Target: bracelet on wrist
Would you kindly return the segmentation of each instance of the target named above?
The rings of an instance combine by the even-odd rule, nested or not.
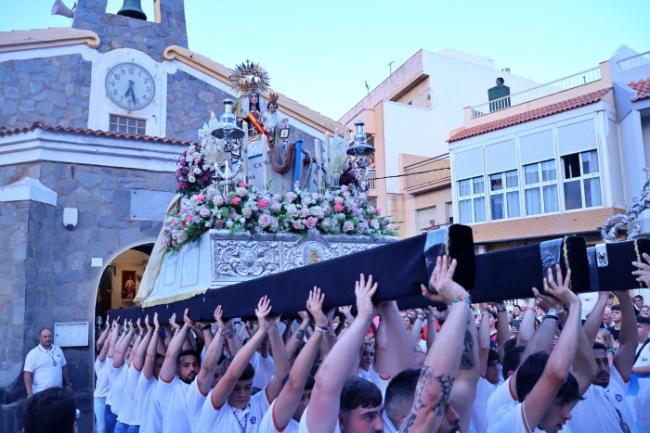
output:
[[[549,313],[544,316],[544,319],[553,319],[559,322],[559,316],[555,314],[554,314]]]
[[[456,296],[453,298],[452,303],[453,304],[460,302],[465,302],[469,305],[471,305],[471,298],[469,294],[465,294],[467,295]]]

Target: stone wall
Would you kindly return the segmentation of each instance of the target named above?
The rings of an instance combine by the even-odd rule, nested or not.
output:
[[[80,55],[67,55],[46,58],[4,61],[0,63],[0,127],[20,127],[41,120],[52,125],[80,128],[86,128],[88,124],[88,111],[91,76],[91,63],[84,61]]]
[[[152,242],[158,234],[161,226],[161,221],[138,221],[130,219],[131,189],[147,189],[161,191],[175,191],[175,180],[173,174],[124,169],[45,162],[0,168],[0,187],[27,175],[37,178],[46,186],[58,193],[57,207],[35,202],[12,202],[0,203],[0,237],[6,245],[0,251],[0,317],[0,387],[14,380],[20,370],[25,354],[36,344],[38,330],[55,322],[76,321],[88,321],[92,330],[97,286],[103,267],[91,267],[91,257],[103,257],[105,266],[118,254],[136,244]],[[91,345],[85,348],[65,349],[75,389],[84,398],[91,399],[93,350],[91,332]],[[78,226],[73,230],[67,231],[61,222],[64,207],[76,207],[79,212]]]
[[[0,254],[0,339],[0,369],[1,373],[0,386],[5,386],[17,377],[21,371],[25,349],[23,335],[25,324],[25,293],[27,281],[27,272],[26,259],[28,252],[28,226],[30,206],[30,202],[6,202],[0,204],[0,238],[3,244]]]
[[[120,48],[133,48],[146,53],[157,61],[163,61],[162,55],[165,48],[171,45],[188,47],[184,7],[184,0],[165,0],[160,2],[161,18],[160,23],[145,21],[107,13],[107,0],[78,0],[73,23],[74,28],[90,30],[98,34],[101,40],[98,50],[104,52]],[[148,17],[151,21],[154,17]]]
[[[211,111],[219,115],[224,111],[222,101],[227,98],[234,98],[233,95],[224,92],[182,71],[167,76],[167,137],[184,140],[198,141],[197,132],[210,117]]]

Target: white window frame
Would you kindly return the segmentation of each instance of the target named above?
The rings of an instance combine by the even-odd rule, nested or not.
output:
[[[457,181],[458,189],[458,207],[459,223],[464,224],[478,223],[487,222],[488,220],[486,201],[487,200],[486,189],[487,187],[485,177],[483,175],[462,179]],[[471,204],[471,221],[462,221],[461,212],[461,202],[469,200]],[[484,204],[483,209],[484,219],[479,221],[476,220],[475,200],[481,198],[484,200]],[[470,187],[470,194],[462,196],[461,193],[460,182],[469,181]],[[477,194],[474,190],[474,180],[480,178],[483,180],[483,192]]]
[[[124,115],[111,113],[109,116],[109,131],[114,132],[119,132],[128,134],[133,135],[146,135],[147,119],[133,116],[126,116]],[[113,129],[113,123],[111,118],[115,118],[117,122],[117,129]],[[126,122],[126,131],[119,128],[123,126],[120,121]],[[131,133],[130,129],[134,129],[136,131]],[[138,124],[143,121],[143,126]]]
[[[486,185],[489,189],[488,195],[489,199],[489,217],[490,221],[499,221],[511,219],[522,218],[521,189],[521,185],[519,171],[516,169],[515,169],[502,172],[489,174],[487,178],[487,183]],[[492,197],[497,196],[498,195],[503,195],[503,202],[504,206],[503,211],[503,218],[494,219],[492,215]],[[510,216],[509,214],[510,210],[508,204],[508,194],[513,192],[517,192],[517,200],[519,203],[519,215],[515,216]],[[508,187],[506,181],[506,173],[511,173],[512,171],[517,175],[517,185],[515,186]],[[500,175],[503,187],[498,190],[492,191],[491,186],[492,177]]]
[[[542,161],[526,164],[522,166],[522,172],[523,182],[522,186],[523,194],[523,200],[525,212],[523,216],[528,217],[534,217],[540,215],[559,213],[562,208],[562,204],[560,200],[560,178],[558,166],[556,159],[547,159]],[[532,214],[528,213],[526,197],[526,191],[536,189],[540,192],[541,213]],[[557,197],[556,196],[557,210],[553,211],[547,211],[544,199],[544,187],[552,186],[555,184]],[[555,179],[544,181],[543,178],[542,164],[548,162],[553,162],[555,169]],[[537,169],[538,181],[534,183],[528,184],[526,182],[526,167],[530,166],[536,166]]]
[[[560,157],[562,180],[561,186],[562,184],[561,192],[563,200],[564,209],[568,211],[572,211],[584,209],[590,209],[602,207],[604,202],[603,195],[603,186],[601,172],[602,163],[600,160],[600,152],[596,149],[582,151],[577,153],[578,157],[580,172],[580,176],[570,178],[566,178],[565,169],[564,158],[569,156],[576,155],[576,153],[563,155]],[[598,177],[600,186],[600,204],[598,205],[587,207],[585,203],[586,198],[584,185],[586,180],[593,179]],[[581,206],[577,208],[568,209],[566,205],[565,186],[568,183],[578,181],[580,186],[581,202]],[[596,159],[598,163],[598,171],[585,174],[583,172],[583,154],[589,153],[596,152]]]

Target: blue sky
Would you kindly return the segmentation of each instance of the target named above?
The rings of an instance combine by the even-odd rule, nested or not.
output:
[[[650,50],[650,1],[561,0],[458,0],[454,1],[424,0],[334,0],[326,1],[304,0],[248,1],[185,0],[190,48],[230,67],[248,58],[261,63],[270,73],[272,86],[277,90],[327,115],[337,119],[366,94],[364,80],[373,88],[389,74],[388,62],[395,61],[394,69],[420,48],[435,50],[450,48],[492,58],[499,68],[510,67],[513,73],[543,82],[593,67],[610,56],[622,43],[639,52]],[[51,0],[0,0],[0,30],[70,26],[71,20],[50,15]],[[109,11],[114,12],[120,8],[123,0],[109,0]],[[141,0],[145,11],[151,10],[152,0]],[[70,6],[74,0],[63,0]]]

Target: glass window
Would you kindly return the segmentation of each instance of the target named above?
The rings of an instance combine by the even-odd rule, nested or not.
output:
[[[549,181],[553,181],[557,179],[556,171],[555,166],[555,160],[549,160],[547,161],[543,161],[541,164],[542,175],[542,179],[544,182]]]
[[[471,195],[471,188],[470,179],[467,179],[459,181],[459,196],[461,197],[465,197]]]
[[[507,199],[507,203],[508,217],[511,218],[520,217],[519,191],[513,191],[506,194]]]
[[[123,116],[111,114],[109,116],[109,131],[125,133],[135,135],[146,135],[146,120],[127,116]]]
[[[497,220],[505,218],[504,207],[504,194],[497,194],[490,197],[491,217],[492,220]]]
[[[565,206],[567,210],[578,209],[582,207],[582,202],[581,183],[578,179],[578,181],[565,182],[564,186]]]
[[[473,222],[472,213],[472,200],[459,200],[459,206],[460,222],[465,224]]]
[[[513,188],[518,186],[518,177],[516,169],[505,173],[506,183],[506,187],[509,188]]]
[[[600,182],[599,178],[584,179],[584,181],[585,206],[588,207],[600,206],[602,204],[601,195]]]
[[[490,175],[490,187],[491,191],[497,191],[503,189],[504,185],[503,184],[503,173],[499,173],[497,174]]]
[[[472,179],[473,187],[473,194],[479,194],[484,193],[484,181],[483,176],[479,176]]]
[[[599,171],[599,168],[597,154],[597,150],[581,153],[583,174],[595,173]]]
[[[542,212],[540,194],[540,188],[532,188],[530,189],[526,189],[525,193],[526,205],[526,211],[527,215],[534,215],[541,214]]]
[[[548,213],[549,212],[559,212],[559,207],[557,191],[557,185],[543,186],[544,207],[544,211]]]
[[[478,198],[474,199],[474,212],[475,222],[482,222],[486,220],[485,213],[485,197],[480,197],[482,198]]]
[[[527,185],[534,184],[539,182],[539,175],[538,164],[532,164],[524,166],[525,185],[526,184]]]

